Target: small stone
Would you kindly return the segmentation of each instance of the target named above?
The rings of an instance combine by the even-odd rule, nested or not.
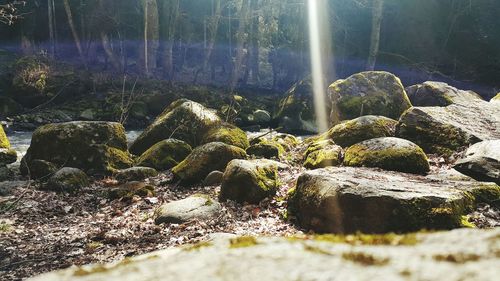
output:
[[[108,193],[108,198],[112,200],[119,199],[125,200],[129,201],[134,199],[137,195],[139,198],[150,197],[154,197],[155,194],[154,187],[143,182],[132,181],[123,184],[117,187],[110,189]]]
[[[261,143],[259,144],[251,145],[246,151],[248,155],[251,155],[256,157],[269,158],[267,159],[274,158],[279,158],[280,152],[278,146],[275,145],[270,143]]]
[[[170,223],[181,223],[193,220],[208,220],[216,217],[221,212],[222,208],[219,202],[216,201],[205,195],[197,194],[184,199],[167,203],[161,206],[155,220],[155,224]]]
[[[271,121],[271,116],[269,112],[264,110],[257,110],[253,112],[254,122],[259,123],[267,123]]]
[[[489,141],[484,141],[473,145],[466,150],[464,157],[458,160],[455,164],[454,169],[479,181],[491,181],[500,185],[500,140],[493,140]]]
[[[56,172],[52,176],[47,183],[46,186],[47,189],[60,192],[73,192],[78,190],[89,185],[90,181],[88,177],[82,170],[75,168],[68,167],[64,167]]]

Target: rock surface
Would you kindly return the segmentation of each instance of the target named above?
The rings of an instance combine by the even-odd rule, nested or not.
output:
[[[17,158],[17,154],[15,150],[4,148],[0,148],[0,166],[4,166],[8,164],[10,164],[16,162]]]
[[[81,169],[89,173],[100,173],[109,174],[118,169],[123,169],[132,166],[132,159],[127,150],[127,144],[125,131],[122,125],[118,123],[108,122],[92,122],[76,121],[67,123],[51,124],[45,125],[37,129],[33,134],[31,144],[27,152],[22,161],[27,165],[30,171],[34,170],[32,166],[34,160],[43,160],[54,164],[59,167],[73,167]],[[20,170],[25,174],[28,172],[26,168]]]
[[[382,137],[394,137],[398,121],[382,116],[366,115],[337,125],[330,129],[327,134],[335,143],[343,147],[348,147],[359,142],[370,139]]]
[[[500,185],[500,140],[494,140],[490,141],[484,141],[473,145],[465,151],[465,156],[456,162],[454,168],[458,171],[475,179],[481,181],[490,181],[495,182]]]
[[[187,198],[177,201],[167,203],[161,206],[155,219],[155,224],[170,223],[182,223],[194,220],[206,220],[215,218],[219,214],[222,209],[221,204],[205,195],[194,195]]]
[[[282,131],[288,133],[302,133],[306,132],[311,133],[319,132],[316,123],[312,86],[312,80],[309,77],[295,84],[285,93],[285,97],[279,101],[279,111],[275,114]]]
[[[249,142],[247,136],[245,132],[239,128],[233,125],[229,124],[221,124],[214,126],[204,135],[200,144],[204,144],[212,142],[220,142],[239,147],[245,149],[249,147]]]
[[[471,181],[456,181],[444,179],[429,178],[409,174],[375,170],[377,169],[341,167],[320,169],[306,172],[299,177],[295,190],[289,200],[290,212],[295,216],[302,227],[319,232],[350,233],[360,231],[364,233],[406,232],[424,229],[446,229],[460,227],[462,218],[472,207],[476,200],[480,201],[484,200],[483,195],[488,194],[490,200],[500,196],[500,186],[493,184],[487,184]]]
[[[396,135],[402,138],[408,139],[422,147],[428,153],[435,153],[449,155],[465,146],[484,140],[500,139],[500,103],[493,103],[484,101],[477,99],[471,99],[466,104],[454,103],[445,107],[413,107],[403,114],[400,119],[397,130]]]
[[[245,202],[254,204],[258,203],[267,197],[273,196],[276,192],[278,188],[278,165],[276,165],[274,161],[269,161],[265,159],[258,160],[234,160],[229,163],[224,173],[219,200],[232,200],[241,203]]]
[[[195,148],[189,156],[172,169],[175,178],[180,181],[180,185],[192,185],[200,182],[211,172],[215,170],[223,171],[231,160],[236,159],[242,159],[246,158],[246,152],[241,148],[219,142],[213,142]]]
[[[158,172],[154,169],[155,168],[135,166],[137,167],[132,167],[127,169],[119,170],[114,173],[114,177],[119,181],[121,182],[134,181],[140,181],[150,177],[154,177],[158,175]]]
[[[73,192],[78,190],[89,185],[90,185],[90,181],[88,177],[82,170],[75,168],[65,167],[54,173],[48,181],[46,187],[47,189],[60,192]]]
[[[367,140],[356,144],[348,148],[345,153],[344,161],[344,165],[358,167],[362,166],[367,167],[377,167],[387,170],[411,173],[422,174],[429,172],[430,166],[426,154],[415,144],[407,140],[391,137],[379,138]]]
[[[421,84],[415,85],[407,88],[408,96],[413,106],[437,106],[444,107],[455,103],[465,105],[471,101],[482,101],[483,99],[477,94],[471,91],[460,90],[445,83],[433,81],[428,81]]]
[[[167,139],[159,142],[154,145],[147,150],[138,158],[137,163],[140,166],[150,167],[155,169],[159,171],[163,171],[171,168],[175,166],[180,162],[186,158],[192,151],[192,149],[190,145],[183,141],[174,139]]]
[[[339,165],[342,163],[343,155],[343,151],[341,147],[337,145],[331,140],[322,140],[324,141],[313,142],[308,148],[305,153],[304,159],[304,167],[308,169],[315,169]]]
[[[280,151],[279,147],[274,144],[270,143],[261,143],[253,145],[249,146],[246,151],[248,155],[251,155],[260,158],[266,158],[270,159],[273,158],[279,158],[280,152]]]
[[[339,80],[330,85],[329,90],[329,96],[332,103],[330,119],[333,125],[339,124],[342,120],[350,120],[365,115],[382,115],[394,119],[398,119],[404,111],[412,106],[403,87],[399,78],[388,72],[370,71],[355,74],[344,80]]]
[[[203,184],[206,186],[213,186],[220,185],[222,182],[223,175],[224,173],[220,171],[212,171],[212,172],[208,174],[206,178],[204,179]]]
[[[323,280],[347,280],[370,281],[375,279],[388,280],[412,280],[417,281],[438,280],[457,281],[464,280],[473,281],[496,280],[498,276],[498,253],[500,249],[500,229],[483,230],[461,229],[448,232],[422,233],[403,236],[394,235],[390,236],[373,237],[373,241],[380,241],[371,243],[359,236],[318,236],[307,239],[273,238],[223,238],[191,247],[167,249],[109,264],[75,267],[45,274],[29,279],[33,281],[74,280],[98,281],[103,280],[112,281],[116,280],[123,281],[141,280],[148,281],[167,279],[178,280]]]
[[[147,127],[141,135],[134,141],[130,147],[130,152],[136,155],[140,155],[152,146],[158,142],[166,139],[173,138],[185,141],[193,147],[199,145],[205,133],[216,124],[221,122],[215,111],[207,108],[198,103],[184,99],[173,102],[156,119],[151,125]]]

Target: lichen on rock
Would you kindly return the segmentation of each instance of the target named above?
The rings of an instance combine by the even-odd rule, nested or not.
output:
[[[186,158],[192,151],[192,149],[190,145],[183,141],[174,139],[167,139],[159,142],[155,144],[143,153],[136,161],[138,166],[142,166],[149,167],[153,168],[159,171],[167,170],[175,166],[180,162]]]

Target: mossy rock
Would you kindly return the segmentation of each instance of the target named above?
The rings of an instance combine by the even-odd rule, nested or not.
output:
[[[238,147],[219,142],[213,142],[195,148],[189,156],[172,169],[175,179],[179,180],[181,185],[185,186],[199,183],[211,172],[215,170],[223,171],[231,160],[236,159],[243,159],[247,156],[245,151]]]
[[[88,177],[82,170],[74,168],[69,167],[65,167],[54,173],[48,181],[45,187],[47,189],[59,192],[74,192],[82,188],[90,185],[90,181]]]
[[[345,153],[344,165],[358,167],[376,167],[387,170],[419,174],[424,174],[429,172],[430,168],[427,156],[419,146],[409,141],[402,139],[389,137],[387,138],[379,138],[363,141],[348,148]]]
[[[203,137],[201,143],[203,144],[213,142],[220,142],[239,147],[245,149],[250,146],[248,138],[245,132],[239,128],[233,125],[224,123],[215,126],[208,130],[208,131]]]
[[[110,174],[119,169],[123,169],[131,167],[133,163],[133,159],[127,150],[127,144],[124,127],[119,123],[107,122],[90,122],[78,121],[73,122],[54,124],[49,124],[38,128],[33,134],[31,144],[23,160],[28,166],[29,170],[33,170],[30,166],[34,160],[43,160],[54,164],[59,167],[69,166],[81,169],[88,173],[103,174]]]
[[[274,136],[272,137],[271,141],[276,143],[280,145],[284,150],[288,152],[292,150],[298,146],[300,142],[296,137],[290,134],[287,134],[281,133]]]
[[[331,140],[324,140],[313,143],[309,146],[306,151],[304,157],[304,167],[308,169],[313,169],[324,168],[330,166],[336,166],[342,164],[343,151],[341,147],[337,145]]]
[[[48,161],[37,159],[30,161],[29,167],[26,165],[25,158],[22,158],[20,168],[21,174],[29,176],[30,179],[46,181],[48,179],[57,171],[61,168],[57,166],[57,165]]]
[[[249,155],[254,156],[260,158],[269,158],[267,159],[275,158],[279,158],[280,154],[280,150],[279,147],[274,144],[268,143],[261,143],[259,144],[251,145],[251,146],[247,148],[246,153]]]
[[[445,107],[454,103],[466,105],[469,102],[475,100],[483,100],[476,92],[460,90],[442,82],[428,81],[421,84],[411,86],[407,88],[407,94],[413,106],[436,106]]]
[[[17,154],[15,150],[12,149],[0,148],[0,166],[4,166],[8,164],[10,164],[16,162],[17,158]]]
[[[338,167],[331,167],[306,172],[298,178],[296,187],[290,196],[288,202],[290,214],[296,217],[300,226],[317,232],[344,233],[350,233],[361,232],[366,233],[409,232],[421,230],[448,229],[461,227],[463,222],[462,217],[472,210],[478,201],[470,194],[484,184],[471,181],[461,181],[439,180],[409,174],[366,168]]]
[[[2,125],[0,123],[0,149],[9,149],[11,145],[6,135]]]
[[[184,141],[194,147],[200,144],[205,134],[213,127],[221,122],[221,119],[217,116],[216,111],[209,109],[198,103],[188,100],[182,99],[174,102],[165,109],[163,113],[159,115],[153,123],[145,129],[143,133],[134,141],[130,147],[130,152],[136,155],[140,155],[152,146],[158,142],[166,139],[173,138]]]
[[[146,179],[150,177],[154,177],[158,175],[158,173],[155,169],[148,167],[134,167],[130,168],[116,171],[113,176],[120,182],[136,181],[140,181]]]
[[[499,93],[489,101],[491,102],[494,103],[492,102],[500,103],[500,93]]]
[[[284,98],[280,99],[278,112],[276,113],[275,118],[277,120],[282,131],[288,133],[315,133],[319,131],[316,122],[316,118],[314,106],[314,101],[312,87],[312,82],[311,78],[307,78],[293,85],[285,94]]]
[[[276,192],[278,188],[278,167],[273,161],[263,160],[234,160],[229,163],[224,173],[219,199],[223,201],[227,200],[231,200],[242,203],[245,202],[255,204],[257,204],[265,198],[273,196]]]
[[[107,195],[110,200],[120,199],[124,201],[128,201],[132,200],[134,196],[145,197],[155,197],[155,190],[153,186],[147,184],[142,182],[132,181],[133,182],[128,182],[116,187],[109,190]]]
[[[399,78],[388,72],[373,71],[355,74],[344,80],[339,80],[330,85],[329,90],[329,96],[332,103],[331,115],[330,118],[333,125],[339,124],[342,120],[350,120],[365,115],[382,115],[394,119],[398,119],[404,111],[411,107],[411,104]]]
[[[155,169],[159,171],[167,170],[175,166],[180,162],[186,158],[192,151],[192,149],[190,145],[183,141],[174,139],[167,139],[157,143],[151,147],[147,150],[138,158],[137,163],[138,166],[150,167]]]
[[[330,129],[327,134],[335,143],[343,147],[347,147],[359,142],[370,139],[382,137],[394,137],[398,121],[382,116],[367,115],[339,124]]]

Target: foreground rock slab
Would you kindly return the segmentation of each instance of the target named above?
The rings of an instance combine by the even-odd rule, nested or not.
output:
[[[492,183],[488,184],[472,181],[457,181],[420,176],[409,174],[377,170],[377,169],[341,167],[315,170],[304,173],[298,179],[296,188],[289,200],[290,214],[295,216],[302,227],[319,232],[340,233],[351,233],[359,231],[366,233],[406,232],[416,231],[422,229],[448,229],[462,226],[462,217],[480,200],[484,200],[483,196],[492,197],[493,200],[500,198],[500,187]]]
[[[477,180],[482,181],[493,181],[500,185],[500,140],[493,140],[491,141],[483,141],[472,146],[466,150],[464,158],[458,160],[454,167],[456,170]]]
[[[346,280],[370,281],[375,279],[386,280],[441,280],[454,281],[463,280],[474,281],[495,280],[498,276],[498,269],[500,245],[500,229],[482,230],[461,229],[447,232],[413,234],[402,236],[393,235],[377,236],[318,236],[307,239],[293,238],[254,238],[250,237],[222,238],[209,242],[181,248],[167,249],[109,264],[75,267],[42,275],[28,280],[34,281],[77,280],[95,281],[105,280],[109,281],[118,280],[123,281],[142,280],[147,281],[168,279],[175,280],[306,280]]]

